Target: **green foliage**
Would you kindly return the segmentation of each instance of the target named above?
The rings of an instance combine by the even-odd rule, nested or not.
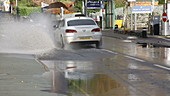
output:
[[[17,0],[10,0],[10,2],[15,2]]]
[[[159,4],[164,4],[165,2],[165,0],[158,0],[159,2]]]
[[[36,5],[31,1],[33,0],[18,0],[18,5],[21,6],[33,7],[38,6]]]
[[[14,9],[15,9],[13,14],[17,14],[20,16],[26,16],[30,14],[31,12],[36,11],[40,11],[40,7],[36,7],[34,3],[33,4],[32,0],[18,0],[18,4],[17,9],[14,5]],[[17,0],[9,0],[12,2],[13,1],[14,2]],[[16,12],[17,12],[18,13],[16,13]]]
[[[76,0],[74,8],[75,8],[76,12],[82,12],[82,0]]]
[[[99,12],[101,10],[99,9],[88,9],[87,11],[88,13],[92,13]]]
[[[115,5],[115,8],[124,7],[125,5],[125,0],[113,0]]]
[[[115,6],[116,8],[123,7],[126,5],[122,2],[115,2]]]
[[[29,7],[23,6],[19,6],[18,9],[18,15],[21,16],[26,16],[30,14],[32,12],[36,11],[40,11],[40,7]]]
[[[74,8],[76,11],[77,12],[82,12],[82,0],[76,0]],[[87,12],[90,13],[94,13],[99,11],[101,9],[88,9]]]

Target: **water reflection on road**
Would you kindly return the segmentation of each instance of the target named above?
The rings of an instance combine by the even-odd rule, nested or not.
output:
[[[58,54],[54,54],[55,50],[44,56],[40,57],[41,61],[44,65],[47,71],[42,75],[45,77],[51,78],[51,89],[48,91],[52,92],[65,94],[69,96],[153,96],[153,94],[158,94],[157,92],[159,91],[159,96],[160,94],[164,95],[167,94],[168,87],[160,82],[168,79],[169,73],[164,71],[153,68],[153,65],[151,68],[151,64],[146,63],[146,61],[142,59],[135,59],[128,55],[136,56],[147,60],[152,61],[163,64],[164,63],[168,65],[169,55],[168,56],[169,49],[165,48],[152,48],[146,47],[132,43],[117,40],[117,41],[112,40],[113,42],[108,38],[106,38],[104,42],[107,42],[103,46],[107,49],[112,50],[115,52],[107,51],[102,49],[98,50],[90,49],[72,51],[68,50],[57,51]],[[108,53],[113,55],[107,57]],[[63,55],[65,51],[68,55]],[[114,45],[110,44],[114,42]],[[61,59],[61,55],[64,56]],[[166,87],[162,90],[161,88]],[[151,89],[151,91],[147,91]]]
[[[100,64],[96,63],[98,62],[84,61],[53,61],[45,60],[41,61],[48,70],[48,71],[41,75],[51,81],[51,90],[48,91],[53,92],[59,93],[66,94],[69,96],[135,96],[134,94],[138,94],[136,96],[142,96],[140,92],[137,91],[133,88],[129,86],[123,84],[114,79],[104,72],[105,68]],[[129,74],[129,76],[128,78],[132,80],[132,79],[135,80],[134,74]],[[130,68],[135,68],[135,66],[129,64]],[[106,61],[104,60],[103,60],[101,61]]]
[[[155,47],[153,45],[149,44],[140,44],[132,43],[132,41],[130,42],[126,42],[123,40],[118,40],[114,38],[104,37],[104,41],[103,46],[104,48],[118,52],[124,53],[127,54],[134,56],[136,56],[147,60],[152,61],[170,66],[170,48],[163,47],[159,46]]]

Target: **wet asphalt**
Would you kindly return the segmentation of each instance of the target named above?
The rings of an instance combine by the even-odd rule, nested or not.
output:
[[[133,70],[133,72],[127,69],[122,69],[122,66],[126,66],[133,69],[137,67],[131,63],[129,63],[129,66],[123,64],[127,61],[120,61],[119,55],[115,57],[116,53],[98,49],[99,50],[90,50],[66,51],[60,50],[61,51],[53,50],[47,53],[38,55],[30,54],[9,54],[11,53],[5,54],[6,53],[0,54],[0,92],[1,96],[60,96],[91,96],[86,92],[92,93],[98,96],[105,93],[105,96],[112,96],[110,95],[117,96],[132,96],[155,96],[152,94],[147,95],[148,89],[156,90],[160,89],[154,87],[154,83],[159,83],[156,81],[150,82],[147,78],[150,76],[154,76],[158,72],[152,69],[150,74],[143,76],[145,80],[141,78],[137,78],[135,74],[137,70]],[[128,82],[137,82],[135,86],[139,86],[138,84],[143,83],[143,86],[147,85],[147,83],[151,84],[147,89],[142,92],[140,88],[142,87],[139,87],[137,91],[131,86],[128,88],[120,83],[119,80],[114,80],[107,75],[103,74],[103,68],[112,69],[104,72],[109,74],[113,73],[122,75],[123,78],[130,78]],[[148,36],[148,38],[138,38],[132,41],[136,43],[144,44],[143,43],[158,45],[161,46],[170,45],[168,37],[160,36]],[[117,38],[122,39],[128,39],[128,35],[119,34],[112,32],[106,32],[102,34],[105,36]],[[142,75],[142,72],[149,73],[149,71],[141,65],[142,67],[137,66],[140,70],[138,74]],[[119,58],[117,62],[124,65],[116,66],[110,65],[116,58]],[[94,66],[99,63],[98,59],[103,61],[101,62],[107,62],[105,66],[106,67],[100,66]],[[69,90],[68,89],[73,89],[69,92],[77,92],[72,94],[65,92]],[[77,68],[76,71],[70,70],[64,70],[68,68],[72,69]],[[124,76],[124,72],[129,72],[128,76]],[[84,79],[88,79],[94,77],[92,81],[84,80]],[[74,78],[83,79],[79,81],[71,79],[76,79]],[[118,67],[123,71],[116,71]],[[77,73],[79,77],[73,76]],[[168,75],[168,72],[161,72]],[[67,86],[68,84],[72,86],[69,88]],[[146,79],[149,82],[144,83]],[[89,90],[91,86],[93,91]],[[88,81],[93,85],[89,85]],[[67,79],[64,78],[64,73]],[[67,74],[71,74],[71,78],[69,75]],[[84,88],[84,84],[88,84],[85,86]],[[94,60],[97,58],[98,61]],[[163,87],[165,86],[160,86],[160,88]],[[59,57],[63,56],[64,58]],[[109,57],[113,56],[113,58]],[[89,62],[86,61],[89,60]],[[153,79],[155,78],[150,78]],[[84,93],[82,94],[79,93]]]

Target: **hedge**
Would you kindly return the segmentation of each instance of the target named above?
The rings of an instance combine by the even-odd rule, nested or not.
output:
[[[41,10],[41,8],[39,7],[30,7],[22,6],[18,6],[17,10],[18,8],[17,12],[19,16],[27,16],[32,12],[38,11],[39,13]]]

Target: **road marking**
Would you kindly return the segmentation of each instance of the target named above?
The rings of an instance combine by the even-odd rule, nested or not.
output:
[[[41,60],[37,59],[35,59],[35,61],[42,65],[44,67],[45,71],[49,72],[51,70],[48,68],[49,67],[45,65]]]
[[[72,84],[79,89],[85,96],[91,96],[89,94],[77,85],[74,83]]]
[[[156,64],[154,64],[154,66],[165,69],[170,70],[170,68],[160,65]]]
[[[119,54],[118,53],[108,50],[104,49],[101,49],[104,51],[115,54]]]
[[[133,57],[129,56],[124,56],[130,59],[137,60],[135,61],[146,62],[144,60]]]
[[[168,41],[170,41],[170,39],[168,39],[164,37],[157,37]]]

